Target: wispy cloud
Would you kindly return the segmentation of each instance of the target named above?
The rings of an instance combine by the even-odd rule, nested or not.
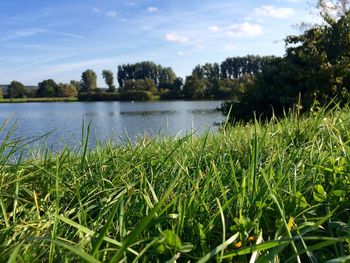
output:
[[[138,5],[133,1],[127,1],[125,5],[127,6],[131,6],[134,7]]]
[[[237,50],[238,48],[236,45],[232,44],[228,44],[224,46],[224,50],[232,51],[233,50]]]
[[[214,26],[209,26],[208,29],[210,31],[216,33],[216,32],[220,32],[222,30],[219,26],[213,25]]]
[[[0,39],[0,42],[10,40],[21,38],[34,36],[40,34],[51,34],[63,36],[71,38],[82,39],[84,39],[84,37],[80,35],[72,33],[45,29],[43,28],[28,28],[30,29],[26,29],[19,31],[17,31],[7,36]]]
[[[257,24],[253,24],[248,22],[243,22],[245,23],[237,24],[233,24],[227,27],[226,34],[229,36],[236,37],[240,37],[244,38],[245,37],[254,37],[259,36],[263,34],[263,30],[261,25]]]
[[[187,51],[177,51],[177,55],[182,56],[187,56],[191,55],[191,52]]]
[[[9,40],[26,37],[33,36],[38,34],[47,32],[47,30],[39,28],[28,28],[30,29],[26,29],[12,33],[12,34],[7,36],[0,39],[0,41],[4,41]]]
[[[154,6],[150,6],[147,8],[147,12],[151,13],[155,13],[159,12],[158,8]]]
[[[165,35],[165,39],[170,42],[187,43],[188,41],[188,37],[185,35],[177,33],[171,32],[173,33],[168,33]]]
[[[107,16],[112,17],[116,17],[117,15],[116,11],[110,11],[106,13]]]
[[[253,24],[248,22],[238,24],[234,24],[222,27],[216,26],[210,26],[209,25],[208,30],[214,33],[218,33],[222,32],[227,36],[234,37],[238,37],[242,38],[259,36],[263,34],[263,29],[261,25],[257,24]]]
[[[102,12],[97,8],[96,7],[92,9],[93,14],[94,13],[97,13],[98,14]]]
[[[294,15],[294,11],[292,8],[282,7],[275,7],[271,5],[264,5],[254,9],[253,16],[257,18],[265,17],[272,18],[287,18],[293,15]]]
[[[72,33],[63,32],[57,31],[47,30],[48,33],[50,33],[63,36],[72,38],[81,39],[85,39],[85,37],[84,36]]]
[[[37,65],[46,64],[51,62],[58,61],[69,58],[79,55],[77,54],[73,54],[69,55],[61,56],[57,57],[53,57],[38,61],[36,61],[26,65],[23,66],[25,67],[35,66]]]

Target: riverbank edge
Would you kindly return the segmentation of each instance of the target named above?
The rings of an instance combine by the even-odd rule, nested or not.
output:
[[[4,99],[0,99],[0,103],[2,104],[9,103],[27,103],[46,102],[76,102],[80,101],[76,98],[74,97],[69,97],[67,98],[26,98]]]

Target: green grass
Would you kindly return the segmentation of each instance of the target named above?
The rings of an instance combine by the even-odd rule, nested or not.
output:
[[[49,151],[23,158],[15,142],[7,138],[0,147],[0,262],[166,262],[208,262],[349,262],[350,247],[350,110],[334,110],[328,113],[322,111],[300,118],[293,114],[283,120],[275,119],[268,123],[238,124],[213,135],[207,134],[199,138],[192,136],[162,140],[143,139],[136,145],[115,146],[109,142],[99,144],[92,150],[87,150],[89,126],[82,136],[82,145],[80,150],[65,149],[58,155]]]
[[[20,103],[37,102],[74,102],[79,100],[75,97],[65,97],[63,98],[55,97],[53,98],[12,98],[14,99],[6,98],[2,98],[0,99],[0,103]]]

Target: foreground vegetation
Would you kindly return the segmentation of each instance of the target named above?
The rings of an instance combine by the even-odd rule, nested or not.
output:
[[[135,146],[128,142],[123,146],[115,146],[110,143],[98,143],[94,149],[87,150],[88,132],[82,135],[82,145],[80,149],[66,149],[57,155],[50,151],[39,152],[23,158],[16,141],[11,141],[2,129],[3,142],[1,146],[0,182],[0,261],[17,262],[78,262],[84,260],[91,262],[166,262],[204,262],[208,261],[229,262],[327,262],[345,262],[350,259],[350,202],[349,198],[350,178],[350,109],[342,110],[311,112],[308,117],[300,117],[298,112],[282,120],[273,119],[268,123],[260,123],[224,128],[220,133],[198,137],[191,135],[185,137],[162,140],[141,139]]]

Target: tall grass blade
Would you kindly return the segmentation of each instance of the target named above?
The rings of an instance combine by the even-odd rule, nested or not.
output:
[[[203,263],[208,262],[211,258],[215,256],[219,253],[225,249],[231,244],[239,237],[239,233],[236,233],[228,239],[223,243],[212,250],[203,257],[198,260],[197,263]],[[224,256],[220,257],[223,258],[224,258]]]

